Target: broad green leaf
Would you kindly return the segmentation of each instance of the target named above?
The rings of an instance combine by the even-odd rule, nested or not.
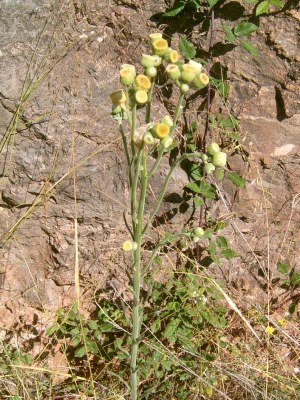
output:
[[[192,43],[181,37],[180,36],[179,43],[179,49],[182,55],[185,59],[189,60],[195,57],[196,53],[196,48],[194,47]]]
[[[193,163],[195,164],[192,164],[188,171],[190,176],[194,179],[192,180],[198,181],[202,179],[202,174],[199,167],[199,164]]]
[[[290,280],[290,284],[294,286],[298,285],[299,283],[300,285],[300,272],[294,272],[291,277]]]
[[[96,343],[91,340],[87,339],[86,340],[86,344],[88,352],[90,352],[94,354],[98,354],[99,351]]]
[[[258,26],[252,23],[248,22],[241,22],[234,27],[234,34],[239,37],[240,36],[246,36],[255,31],[258,29]]]
[[[240,187],[245,187],[246,181],[245,179],[238,174],[234,172],[231,172],[228,176],[228,178],[235,186]]]
[[[47,336],[51,336],[51,335],[59,330],[59,326],[57,325],[54,325],[50,326],[48,329],[47,327],[46,334]]]
[[[242,40],[241,42],[241,46],[249,53],[255,57],[257,57],[259,54],[259,52],[256,47],[255,47],[248,41]]]
[[[190,6],[196,9],[198,9],[200,6],[200,0],[190,0],[188,4]]]
[[[288,266],[287,264],[282,262],[278,262],[277,265],[277,271],[283,274],[287,274],[288,272]]]
[[[230,249],[226,249],[221,252],[220,256],[226,258],[228,260],[233,258],[236,257],[236,252],[234,250]]]
[[[86,350],[84,346],[76,350],[75,355],[75,357],[79,358],[83,358],[81,357],[85,356],[86,352]]]
[[[75,348],[81,341],[82,343],[82,339],[80,335],[75,335],[76,336],[73,336],[72,340],[72,344]]]
[[[184,1],[180,1],[179,3],[174,6],[170,8],[164,13],[163,14],[164,17],[173,17],[177,15],[185,8],[186,4],[186,2]]]
[[[235,37],[232,31],[232,30],[227,24],[223,23],[222,26],[226,34],[225,41],[229,42],[230,43],[234,43]]]
[[[167,326],[164,332],[164,337],[171,339],[169,340],[173,339],[174,341],[174,333],[175,333],[177,329],[179,324],[180,324],[180,320],[176,318],[175,318],[171,320]]]
[[[269,1],[265,0],[267,1],[263,1],[260,3],[258,5],[255,12],[256,16],[258,16],[267,12],[269,8],[270,4]]]
[[[216,242],[218,246],[224,249],[227,249],[228,248],[228,244],[226,238],[222,236],[218,236],[216,239]]]
[[[282,8],[284,4],[283,3],[281,0],[270,0],[270,3],[274,5],[275,7]]]
[[[210,184],[205,182],[206,181],[201,181],[200,186],[199,185],[200,192],[204,197],[212,199],[216,199],[216,191],[214,186]]]
[[[192,182],[191,182],[189,183],[185,186],[185,187],[189,189],[195,193],[199,193],[198,194],[202,193],[200,188],[196,183]]]
[[[208,3],[210,7],[211,8],[217,4],[220,0],[207,0]]]
[[[91,320],[88,325],[90,329],[95,330],[99,329],[98,328],[98,325],[96,321],[95,320]]]

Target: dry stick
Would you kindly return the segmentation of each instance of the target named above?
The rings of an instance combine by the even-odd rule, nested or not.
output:
[[[208,84],[207,99],[207,112],[206,116],[205,129],[203,138],[202,147],[203,153],[205,150],[206,142],[209,130],[209,115],[211,104],[211,88],[210,79]],[[212,50],[212,46],[214,31],[214,8],[212,8],[211,13],[211,31],[209,44],[208,55],[207,73],[209,77],[210,75],[210,66],[212,53],[211,48]],[[201,228],[204,224],[204,217],[205,209],[204,205],[200,205],[199,218],[199,225]],[[200,259],[200,245],[198,242],[196,249],[196,259],[199,263]]]

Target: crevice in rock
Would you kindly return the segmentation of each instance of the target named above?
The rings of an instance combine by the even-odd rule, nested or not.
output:
[[[280,89],[277,87],[275,87],[275,97],[277,113],[277,120],[281,122],[282,121],[288,118],[286,114],[283,97],[282,96]]]

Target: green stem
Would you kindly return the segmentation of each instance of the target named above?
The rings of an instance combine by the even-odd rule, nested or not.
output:
[[[137,106],[135,103],[132,107],[132,111],[131,128],[131,142],[132,160],[136,159],[135,158],[135,144],[134,139],[136,127],[136,116]]]
[[[146,118],[145,120],[147,125],[150,121],[151,115],[151,102],[152,98],[153,90],[155,83],[155,78],[153,78],[151,85],[150,91],[148,92],[148,96],[146,112]]]
[[[142,160],[141,183],[141,189],[139,203],[138,218],[134,238],[135,243],[137,244],[137,248],[134,252],[133,257],[133,297],[132,320],[132,340],[131,353],[130,370],[131,392],[131,400],[138,400],[138,372],[137,363],[139,347],[140,333],[142,318],[142,313],[143,311],[140,302],[141,274],[141,256],[142,234],[142,230],[144,211],[146,194],[147,184],[147,173],[146,166],[147,154],[145,150],[142,150]]]
[[[143,143],[142,143],[139,148],[138,153],[136,157],[135,164],[135,169],[134,167],[135,173],[134,178],[130,187],[131,188],[131,192],[132,208],[131,207],[132,220],[133,230],[134,234],[135,234],[137,223],[137,213],[136,215],[137,209],[137,188],[140,175],[140,168],[142,159],[143,149]]]
[[[179,115],[181,110],[182,104],[184,97],[184,93],[181,93],[176,107],[175,112],[173,116],[173,125],[171,129],[170,130],[170,134],[171,136],[173,132],[176,127]],[[149,177],[150,177],[155,173],[158,166],[164,153],[164,148],[161,144],[157,158],[154,164],[149,173]]]
[[[143,235],[147,230],[148,228],[151,224],[153,219],[157,213],[163,200],[169,182],[172,176],[174,170],[176,166],[182,162],[184,160],[191,157],[195,157],[200,158],[201,153],[187,153],[185,154],[184,154],[175,161],[171,167],[167,176],[165,180],[162,188],[160,192],[154,209],[150,215],[144,228],[143,229]]]

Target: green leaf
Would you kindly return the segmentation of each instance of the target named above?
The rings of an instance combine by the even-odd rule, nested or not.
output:
[[[278,262],[277,265],[277,271],[283,274],[288,274],[288,266],[287,264],[282,262]]]
[[[210,7],[211,8],[217,4],[220,0],[207,0],[208,3]]]
[[[201,193],[201,189],[200,188],[196,183],[192,182],[191,182],[189,183],[185,186],[185,187],[189,189],[195,193],[199,194]]]
[[[170,321],[165,330],[163,336],[171,341],[176,341],[176,338],[175,333],[180,323],[180,320],[177,318],[175,318]]]
[[[204,205],[204,202],[202,198],[200,197],[194,197],[193,201],[195,206],[196,207],[200,207],[198,206]]]
[[[179,43],[179,49],[182,55],[185,59],[189,60],[195,57],[196,53],[196,48],[194,47],[192,43],[181,37],[180,36]]]
[[[300,282],[300,272],[294,272],[291,277],[290,280],[290,284],[294,286],[298,285]]]
[[[79,358],[83,358],[81,357],[85,356],[86,352],[86,350],[84,346],[76,350],[75,355],[75,357]]]
[[[228,178],[235,186],[240,187],[245,187],[246,181],[245,179],[238,174],[234,172],[231,172],[228,176]]]
[[[239,37],[240,36],[246,36],[255,31],[258,29],[258,26],[252,23],[248,22],[241,22],[234,27],[234,34]]]
[[[231,249],[226,249],[221,252],[220,256],[226,258],[228,260],[233,258],[237,255],[235,251]]]
[[[50,326],[48,329],[47,327],[46,334],[47,336],[51,336],[51,335],[59,330],[59,326],[57,325],[54,325]]]
[[[81,341],[82,343],[82,339],[80,335],[75,335],[74,337],[73,335],[72,342],[72,346],[76,347]]]
[[[210,184],[205,182],[206,181],[201,181],[200,186],[199,185],[200,192],[204,197],[212,199],[216,199],[216,191],[214,186]]]
[[[243,48],[250,54],[255,57],[259,56],[259,52],[256,47],[252,45],[249,41],[242,40],[240,43]]]
[[[282,1],[280,0],[270,0],[270,3],[274,5],[275,7],[282,8],[284,5]]]
[[[228,244],[226,238],[222,236],[218,236],[216,239],[216,242],[218,246],[224,249],[227,249],[228,248]]]
[[[224,32],[225,30],[226,35],[225,37],[225,41],[230,43],[234,43],[235,37],[232,31],[232,30],[227,24],[223,23],[222,25]]]
[[[267,1],[263,1],[260,3],[258,5],[255,12],[255,15],[258,16],[267,12],[269,8],[270,4],[269,1],[265,0]]]
[[[173,17],[177,15],[185,8],[186,4],[186,2],[184,1],[179,1],[176,5],[170,8],[164,13],[163,14],[164,17]]]
[[[96,330],[98,329],[98,325],[96,321],[92,320],[91,320],[88,325],[90,329],[95,331]]]
[[[198,9],[200,6],[200,0],[189,0],[189,1],[188,5],[196,9]]]

